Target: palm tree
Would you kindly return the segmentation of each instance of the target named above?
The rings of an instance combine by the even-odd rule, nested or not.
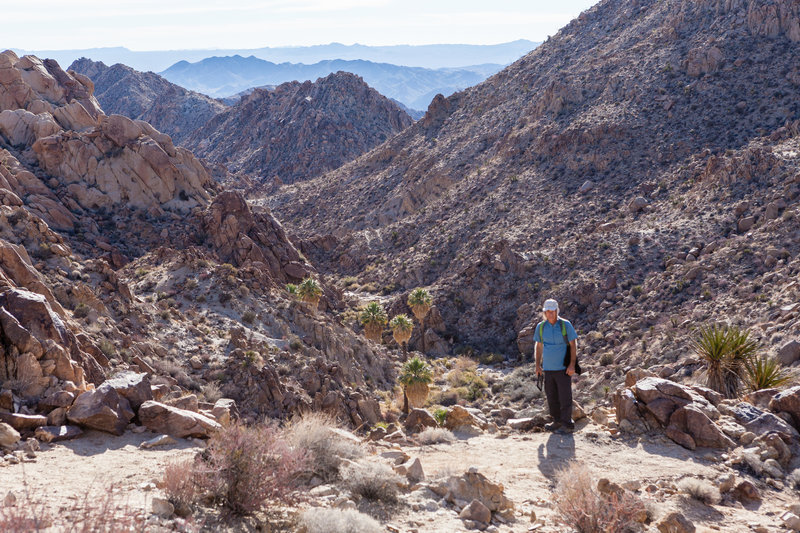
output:
[[[740,383],[745,373],[747,361],[751,359],[759,347],[757,342],[749,338],[749,332],[742,330],[736,326],[714,324],[710,327],[701,328],[699,338],[692,341],[692,345],[696,353],[706,361],[706,378],[708,387],[720,393],[727,398],[737,398]]]
[[[425,288],[415,288],[410,294],[407,302],[414,315],[421,324],[422,346],[423,354],[425,351],[425,326],[424,321],[432,306],[433,299],[430,293]]]
[[[401,374],[398,379],[403,386],[404,394],[404,412],[408,413],[409,405],[413,408],[421,407],[424,403],[428,394],[428,386],[433,380],[433,374],[430,366],[419,358],[415,356],[403,365]]]
[[[380,342],[384,326],[386,325],[388,318],[384,308],[377,302],[371,302],[363,309],[359,317],[360,323],[364,326],[365,334],[367,338],[376,342]]]
[[[308,277],[301,282],[297,288],[297,294],[300,296],[301,300],[307,303],[315,310],[316,309],[322,294],[322,290],[319,284],[315,279]]]
[[[407,352],[407,343],[411,337],[413,329],[413,323],[409,317],[404,314],[394,316],[389,325],[393,332],[393,336],[396,342],[401,346],[405,355]]]

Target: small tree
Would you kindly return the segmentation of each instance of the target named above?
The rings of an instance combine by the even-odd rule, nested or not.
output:
[[[303,280],[297,288],[297,293],[302,300],[310,305],[316,311],[322,293],[322,289],[319,284],[315,279],[308,277]]]
[[[365,330],[365,337],[376,342],[380,342],[383,329],[389,319],[383,307],[377,302],[371,302],[363,309],[359,317],[359,320]]]
[[[407,303],[414,315],[421,324],[422,346],[422,351],[425,352],[425,319],[431,308],[433,299],[430,293],[425,288],[415,288],[409,295]]]
[[[433,374],[430,366],[419,358],[415,356],[409,360],[403,365],[401,374],[398,379],[403,386],[404,390],[404,412],[408,412],[409,405],[414,408],[421,407],[427,398],[429,389],[429,385],[433,380]]]
[[[714,324],[710,327],[700,328],[700,337],[692,341],[693,348],[697,354],[706,361],[706,383],[708,387],[722,394],[727,398],[737,398],[740,383],[745,373],[746,362],[752,357],[759,347],[757,342],[749,338],[749,332],[742,330],[736,326]]]
[[[393,332],[393,336],[395,340],[401,347],[405,355],[407,352],[407,344],[411,337],[413,329],[413,323],[409,317],[404,314],[394,316],[389,325]]]

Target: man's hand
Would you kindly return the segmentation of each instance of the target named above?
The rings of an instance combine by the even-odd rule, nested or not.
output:
[[[566,374],[569,376],[571,376],[575,374],[575,369],[574,365],[569,365],[567,369],[566,370]]]
[[[543,373],[543,369],[541,365],[537,364],[536,367],[536,376],[544,374]]]

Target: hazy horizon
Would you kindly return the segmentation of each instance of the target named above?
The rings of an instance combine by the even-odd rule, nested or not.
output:
[[[19,4],[4,8],[6,19],[15,21],[4,29],[1,47],[28,50],[72,50],[98,48],[124,48],[135,51],[254,49],[268,47],[300,47],[334,44],[380,46],[447,44],[500,44],[522,39],[538,42],[555,33],[584,10],[595,4],[596,0],[565,0],[557,5],[541,0],[510,0],[495,4],[466,0],[442,0],[435,2],[416,0],[298,0],[238,1],[222,6],[208,0],[176,0],[167,5],[161,0],[124,0],[111,6],[94,0],[78,0],[68,3],[52,0],[42,0],[35,9]]]

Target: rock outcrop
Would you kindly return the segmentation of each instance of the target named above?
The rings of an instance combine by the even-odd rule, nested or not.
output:
[[[195,130],[205,125],[211,118],[227,109],[226,104],[202,94],[185,89],[152,72],[140,72],[121,64],[108,66],[103,63],[85,58],[81,58],[72,63],[68,69],[91,79],[94,86],[94,95],[106,113],[123,115],[132,119],[145,121],[158,130],[170,136],[178,145]]]
[[[285,184],[305,180],[336,168],[364,153],[412,124],[412,119],[394,103],[367,86],[357,75],[340,72],[315,81],[284,83],[273,90],[257,89],[232,108],[219,114],[185,140],[185,144],[198,155],[226,166],[233,172],[244,172],[257,177],[260,181],[272,184],[276,179]]]

